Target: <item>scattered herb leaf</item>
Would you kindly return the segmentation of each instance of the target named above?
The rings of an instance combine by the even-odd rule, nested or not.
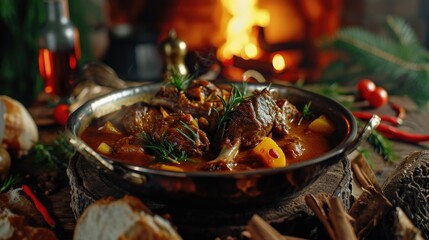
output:
[[[33,158],[36,163],[45,165],[51,169],[56,169],[60,167],[66,167],[69,161],[74,153],[74,149],[69,143],[66,137],[63,133],[60,133],[56,139],[51,143],[43,143],[37,142],[32,148],[29,155]]]
[[[382,156],[384,160],[390,161],[394,161],[398,159],[398,156],[394,153],[393,148],[391,141],[376,131],[376,130],[372,132],[372,133],[368,138],[368,142],[372,145],[375,151]]]
[[[8,178],[6,178],[0,187],[0,193],[1,193],[16,185],[21,182],[22,178],[22,177],[18,175],[14,175],[10,174]]]

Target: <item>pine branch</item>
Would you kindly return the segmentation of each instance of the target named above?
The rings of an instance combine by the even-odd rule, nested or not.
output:
[[[414,44],[420,45],[418,39],[415,34],[414,30],[401,18],[392,16],[390,16],[386,18],[386,28],[393,39],[394,40],[404,46],[411,45],[416,45]]]
[[[413,30],[403,19],[396,17],[388,17],[386,21],[386,28],[390,35],[390,38],[376,35],[360,28],[344,28],[339,31],[334,41],[329,42],[323,47],[329,47],[344,53],[348,56],[348,64],[341,64],[335,68],[328,68],[328,72],[323,75],[323,79],[329,79],[329,74],[334,74],[333,78],[354,79],[358,78],[360,72],[360,77],[372,75],[384,80],[378,84],[382,85],[393,94],[403,94],[411,96],[416,103],[421,107],[427,105],[429,98],[428,91],[429,93],[429,57],[428,52],[424,47],[419,44],[416,36]]]

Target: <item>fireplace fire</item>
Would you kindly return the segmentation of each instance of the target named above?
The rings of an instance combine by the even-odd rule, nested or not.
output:
[[[158,44],[167,37],[169,30],[173,28],[179,37],[187,43],[189,53],[193,52],[221,64],[223,70],[221,77],[229,79],[240,79],[243,72],[249,69],[257,70],[267,78],[288,81],[296,81],[303,78],[307,81],[316,80],[318,71],[329,62],[330,56],[317,51],[315,44],[320,37],[334,34],[339,29],[342,0],[310,0],[306,1],[284,0],[208,0],[204,1],[192,0],[179,0],[175,1],[162,1],[162,3],[149,3],[140,5],[141,11],[128,21],[143,26],[147,29],[155,29]],[[121,3],[114,1],[116,6]],[[136,12],[135,8],[132,12]]]

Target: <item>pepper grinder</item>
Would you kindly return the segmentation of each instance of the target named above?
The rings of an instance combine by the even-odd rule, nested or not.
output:
[[[187,53],[187,48],[186,43],[182,40],[177,38],[176,31],[172,28],[169,32],[168,36],[165,40],[161,42],[160,48],[161,54],[164,60],[164,64],[162,72],[164,82],[165,81],[169,81],[169,79],[174,73],[178,73],[183,76],[184,76],[189,72],[185,64],[185,57]]]

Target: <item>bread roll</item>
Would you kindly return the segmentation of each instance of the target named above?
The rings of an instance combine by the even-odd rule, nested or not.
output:
[[[21,190],[22,189],[19,188],[0,194],[0,239],[27,240],[56,240],[57,238],[54,233],[54,232],[47,228],[42,217],[35,207],[33,203],[29,201],[26,197],[20,194]]]
[[[38,129],[34,120],[26,108],[18,101],[4,95],[0,95],[0,143],[5,146],[10,154],[19,158],[26,154],[39,139]]]
[[[182,239],[176,232],[168,221],[157,215],[150,214],[150,211],[138,198],[130,196],[126,196],[118,200],[111,198],[103,199],[95,202],[87,207],[77,222],[74,233],[74,240],[91,240],[95,239],[114,240],[135,240],[139,239],[154,240],[178,240]]]

